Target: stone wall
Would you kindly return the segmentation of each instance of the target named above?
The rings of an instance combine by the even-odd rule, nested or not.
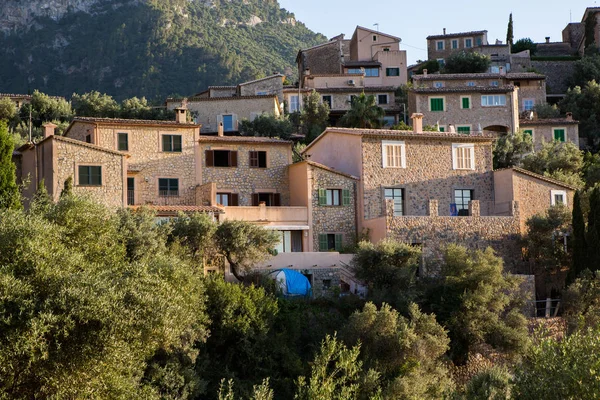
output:
[[[513,211],[511,216],[475,216],[455,217],[434,215],[438,201],[430,200],[431,215],[425,216],[415,216],[393,217],[393,207],[388,207],[387,225],[388,237],[400,241],[412,244],[421,244],[423,251],[423,255],[426,265],[423,271],[427,274],[436,274],[436,263],[442,258],[443,250],[446,245],[455,243],[471,249],[483,249],[491,246],[504,260],[505,269],[516,272],[522,263],[519,242],[520,229],[519,224],[519,208],[517,203],[513,203]]]
[[[212,182],[211,183],[207,183],[203,185],[196,186],[196,204],[194,205],[201,206],[211,206],[215,205],[216,201],[216,183]]]
[[[317,89],[321,97],[327,95],[332,97],[331,111],[348,111],[351,107],[351,96],[359,96],[364,90],[359,88],[354,91],[347,89],[343,91],[325,88]],[[398,108],[395,102],[395,91],[373,91],[369,90],[365,95],[374,95],[377,102],[378,100],[378,94],[387,94],[388,101],[387,104],[380,104],[379,106],[385,110],[397,110]]]
[[[372,219],[384,215],[384,187],[404,188],[405,215],[420,216],[427,215],[428,199],[439,199],[440,215],[450,216],[450,204],[454,202],[454,189],[474,189],[474,198],[483,202],[493,201],[492,153],[491,142],[474,142],[475,150],[475,170],[454,170],[452,160],[452,140],[425,138],[399,138],[405,142],[406,168],[382,168],[382,139],[370,137],[363,137],[363,171],[364,211],[365,219]],[[464,140],[456,139],[456,142],[468,142],[468,135]]]
[[[313,166],[311,166],[312,174],[312,180],[310,183],[312,192],[313,244],[314,251],[319,251],[319,234],[330,233],[339,233],[343,234],[343,246],[348,247],[353,246],[356,242],[356,199],[355,192],[356,180],[343,175]],[[346,189],[350,191],[351,196],[350,205],[346,206],[325,206],[319,205],[319,189]]]
[[[90,196],[96,201],[109,207],[115,208],[124,207],[124,200],[126,161],[124,155],[94,149],[83,144],[71,143],[55,139],[53,143],[53,159],[56,164],[53,193],[56,201],[65,182],[69,177],[73,177],[73,192]],[[102,166],[102,186],[84,186],[79,184],[78,167],[82,165]]]
[[[202,176],[200,184],[216,183],[218,192],[239,193],[239,206],[252,206],[252,193],[265,192],[279,193],[281,197],[281,206],[290,206],[289,182],[287,171],[288,165],[292,164],[291,144],[243,143],[220,142],[216,139],[211,143],[204,142],[200,143],[200,152],[202,171]],[[238,152],[238,167],[206,167],[205,150],[229,150]],[[267,151],[267,168],[249,168],[249,155],[249,151]]]
[[[241,84],[239,85],[240,91],[240,96],[253,96],[261,94],[278,95],[278,102],[283,102],[283,77],[277,75],[272,77],[262,79],[246,83]]]
[[[554,135],[553,128],[564,128],[566,131],[566,141],[574,143],[579,147],[579,139],[578,124],[568,123],[562,123],[558,121],[554,124],[548,124],[541,120],[539,124],[534,123],[537,121],[525,121],[521,123],[520,130],[533,130],[533,139],[535,150],[539,150],[544,142],[550,142],[554,141]]]
[[[341,73],[341,54],[340,42],[336,41],[333,41],[328,44],[302,51],[299,65],[300,67],[300,73],[303,74],[306,69],[310,69],[310,74],[336,74]]]
[[[548,94],[566,94],[569,84],[569,78],[572,77],[575,71],[575,67],[576,61],[538,61],[532,60],[531,65],[537,72],[546,75],[546,85]]]
[[[546,104],[546,88],[544,80],[525,80],[520,82],[518,94],[519,100],[519,112],[525,111],[523,103],[525,99],[529,99],[534,100],[534,104],[538,105],[541,104]]]
[[[442,58],[445,59],[456,52],[478,50],[473,48],[477,46],[477,38],[481,39],[481,44],[487,44],[487,34],[475,34],[477,35],[461,36],[448,35],[450,37],[443,37],[427,40],[428,60],[434,60]],[[465,38],[472,38],[472,48],[465,48]],[[444,41],[444,50],[437,50],[437,41]],[[452,49],[452,40],[458,40],[458,49]]]

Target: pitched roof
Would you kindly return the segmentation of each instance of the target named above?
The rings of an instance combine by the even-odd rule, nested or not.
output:
[[[179,123],[173,120],[152,120],[130,119],[110,118],[88,117],[74,117],[72,124],[76,122],[83,122],[103,124],[118,125],[139,125],[162,126],[170,126],[193,127],[198,127],[201,125],[190,123]]]
[[[54,135],[50,135],[39,142],[34,144],[35,143],[28,142],[23,145],[16,150],[21,151],[32,148],[45,142],[49,140],[55,140],[79,146],[84,147],[103,152],[120,156],[129,157],[126,153],[106,148],[89,143],[67,137]]]
[[[285,78],[285,75],[278,73],[280,74],[275,74],[270,76],[254,80],[241,83],[237,86],[242,86],[255,83],[266,80],[272,79],[277,77],[281,78]]]
[[[473,134],[466,134],[445,132],[427,131],[416,133],[412,131],[389,130],[381,129],[342,128],[325,128],[327,129],[303,150],[302,154],[306,153],[312,146],[328,133],[336,133],[367,137],[378,137],[386,139],[394,139],[398,138],[413,139],[433,139],[450,140],[468,142],[491,142],[497,138],[497,135],[485,133]]]
[[[449,74],[429,74],[425,76],[421,74],[412,76],[413,80],[456,80],[479,79],[491,79],[526,80],[541,80],[546,79],[545,75],[529,72],[522,73],[508,73],[504,74],[494,73],[483,73]]]
[[[365,30],[372,33],[396,39],[396,40],[401,41],[401,38],[399,37],[388,34],[370,29],[365,27],[359,26],[357,26],[355,30],[355,32],[359,29]]]
[[[302,161],[291,165],[298,165],[296,164],[306,163],[314,167],[328,171],[354,180],[360,180],[360,178],[337,170],[334,168],[325,165],[320,163],[309,160],[304,160]]]
[[[579,121],[571,119],[563,118],[550,118],[548,119],[539,119],[535,120],[521,119],[520,121],[520,125],[532,126],[541,125],[561,125],[567,124],[572,125],[579,124]]]
[[[187,100],[189,102],[198,102],[221,101],[231,101],[244,100],[267,99],[276,99],[278,95],[272,94],[266,95],[239,96],[215,97],[210,98],[208,97],[188,97]],[[165,102],[181,102],[187,98],[167,98]]]
[[[568,184],[555,179],[538,174],[519,167],[512,167],[510,168],[504,168],[495,170],[494,172],[502,171],[507,170],[511,170],[515,172],[530,176],[534,178],[554,184],[572,190],[577,190],[578,188],[574,186]]]
[[[292,141],[275,138],[266,137],[244,136],[215,136],[201,135],[198,140],[202,143],[220,142],[231,143],[263,143],[278,144],[289,145],[293,143]]]
[[[357,61],[349,60],[351,61],[347,61],[343,62],[343,65],[347,67],[359,67],[363,66],[372,67],[379,67],[383,64],[381,62],[369,60],[365,61]]]
[[[319,94],[335,92],[341,92],[356,93],[367,92],[371,93],[374,92],[379,93],[390,92],[394,92],[397,88],[393,86],[366,87],[354,87],[348,86],[350,87],[328,87],[314,88]]]
[[[142,206],[132,206],[129,208],[136,209],[144,207],[157,211],[160,215],[161,213],[172,214],[177,214],[178,212],[191,213],[195,212],[208,213],[215,213],[222,214],[226,212],[222,208],[215,206],[200,206],[178,205],[168,205],[164,206],[152,205],[146,205]]]
[[[481,93],[481,92],[488,93],[506,93],[514,91],[514,85],[504,85],[502,86],[475,86],[453,87],[431,88],[414,88],[410,89],[411,92],[418,93],[470,93],[474,92]]]
[[[480,31],[475,31],[463,32],[453,33],[438,35],[431,35],[426,38],[428,40],[434,39],[451,38],[467,36],[473,36],[478,35],[487,34],[488,30],[482,30]]]

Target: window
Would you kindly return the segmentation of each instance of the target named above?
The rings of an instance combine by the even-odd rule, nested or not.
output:
[[[252,206],[258,206],[262,203],[265,203],[266,206],[281,206],[280,193],[253,193],[252,196]]]
[[[533,99],[524,99],[523,102],[523,109],[526,111],[530,111],[534,109],[534,107],[535,103]]]
[[[434,87],[437,88],[443,88],[444,86],[444,82],[441,82],[437,81],[439,82],[434,82]]]
[[[328,105],[329,109],[333,108],[332,107],[332,96],[330,95],[326,95],[322,96],[322,101],[323,103]]]
[[[169,196],[179,196],[179,180],[176,178],[158,178],[159,186],[159,195],[164,197]]]
[[[437,58],[437,61],[440,67],[444,67],[445,65],[445,60],[443,58],[439,58],[438,60]]]
[[[553,128],[553,136],[555,141],[564,142],[565,142],[565,128]]]
[[[473,39],[471,38],[469,38],[464,40],[465,46],[465,48],[472,48],[473,46]]]
[[[302,231],[275,231],[275,233],[279,235],[280,241],[275,249],[280,253],[302,252]]]
[[[239,195],[236,193],[216,193],[216,203],[223,206],[238,206],[239,204]]]
[[[483,107],[498,106],[505,106],[506,104],[506,96],[504,95],[483,95],[481,98],[481,104]]]
[[[430,98],[430,111],[434,112],[435,111],[445,111],[444,104],[444,98]]]
[[[436,48],[438,51],[443,50],[444,50],[444,41],[437,41],[436,44]]]
[[[470,134],[471,127],[469,126],[457,126],[457,132],[463,134]]]
[[[256,95],[266,95],[269,93],[266,91],[261,91],[257,90],[256,93]]]
[[[127,205],[135,205],[135,178],[133,177],[127,177]]]
[[[349,206],[351,199],[350,190],[346,189],[319,189],[319,205],[324,206]]]
[[[491,81],[490,84],[490,86],[494,87],[498,87],[499,86],[499,82],[497,81]]]
[[[81,186],[102,186],[102,166],[78,166],[79,177],[78,184]]]
[[[386,47],[384,48],[383,49],[384,52],[389,52],[390,50],[390,48],[388,47]]]
[[[373,35],[372,38],[374,43],[375,42],[377,41],[377,35]]]
[[[221,150],[207,150],[205,153],[205,161],[206,167],[237,167],[237,151]]]
[[[128,133],[118,133],[118,150],[121,151],[128,151]]]
[[[365,68],[365,77],[378,77],[379,75],[379,68]]]
[[[458,170],[475,170],[474,153],[474,144],[452,144],[453,162],[453,169]]]
[[[163,152],[182,152],[182,139],[181,135],[162,135],[162,140]]]
[[[561,204],[563,205],[567,205],[567,198],[566,191],[560,190],[551,190],[551,205],[553,206]]]
[[[523,130],[524,133],[530,135],[533,139],[533,129],[527,129]]]
[[[481,46],[482,44],[482,37],[481,39],[480,37],[476,39],[476,42],[477,46]]]
[[[451,48],[454,49],[458,49],[458,41],[457,39],[453,39],[451,42]]]
[[[386,200],[392,200],[394,208],[394,216],[404,216],[404,197],[403,195],[404,189],[398,188],[384,188],[384,195]]]
[[[229,132],[234,130],[234,117],[231,113],[227,115],[222,115],[223,130],[227,132]]]
[[[386,94],[380,94],[377,96],[378,104],[384,105],[388,104],[388,95]]]
[[[324,279],[326,280],[322,280],[322,288],[325,290],[330,289],[331,287],[332,280],[330,279]]]
[[[496,74],[500,73],[500,67],[498,66],[491,66],[490,68],[490,72]]]
[[[399,76],[400,68],[392,67],[394,68],[386,68],[386,76]]]
[[[253,168],[267,168],[267,152],[265,151],[250,151],[249,154],[250,159],[249,160],[249,166]]]
[[[291,113],[300,111],[299,110],[299,96],[297,95],[291,95],[290,97],[289,112]]]
[[[440,132],[445,132],[445,127],[443,126],[438,126],[439,133]]]
[[[461,97],[461,108],[464,109],[470,109],[470,97]]]
[[[383,127],[391,127],[396,124],[396,120],[394,116],[384,116],[381,121]]]
[[[406,168],[405,142],[401,141],[382,141],[382,152],[383,168]]]
[[[471,81],[469,81],[468,83],[467,81],[467,86],[472,87],[476,86],[475,85],[475,82]]]
[[[356,95],[350,95],[349,97],[349,101],[351,105],[355,103],[354,102],[357,97]]]
[[[469,216],[469,203],[473,198],[473,190],[467,189],[455,189],[454,192],[454,203],[456,204],[457,216]]]
[[[92,143],[92,138],[91,134],[87,134],[85,137],[85,142],[88,143]]]
[[[342,247],[343,243],[343,234],[319,234],[319,251],[340,251]]]

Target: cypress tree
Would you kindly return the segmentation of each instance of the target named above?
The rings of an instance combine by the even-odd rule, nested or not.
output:
[[[568,283],[573,282],[580,274],[584,270],[589,267],[588,266],[587,260],[588,252],[585,230],[585,222],[581,204],[581,196],[580,191],[576,191],[573,201],[572,224],[573,231],[572,264],[568,276]]]
[[[587,266],[588,264],[590,270],[594,271],[600,269],[600,187],[596,186],[592,191],[590,197],[590,211],[588,217],[587,241],[588,255]]]
[[[16,167],[12,159],[14,147],[13,137],[9,134],[7,125],[5,121],[0,121],[0,208],[21,208],[19,189],[16,180]]]
[[[507,30],[507,34],[506,43],[511,46],[513,45],[514,36],[513,35],[513,22],[512,13],[510,13],[508,26]]]

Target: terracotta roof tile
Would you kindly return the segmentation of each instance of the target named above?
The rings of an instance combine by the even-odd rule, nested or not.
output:
[[[545,75],[529,72],[525,72],[523,73],[509,73],[505,74],[493,73],[479,73],[457,74],[442,74],[438,73],[434,74],[429,74],[426,76],[421,74],[412,76],[413,80],[456,80],[479,79],[489,79],[491,80],[496,79],[519,80],[542,80],[546,79]]]
[[[360,178],[337,170],[336,169],[320,163],[309,160],[305,160],[301,162],[305,162],[312,166],[337,174],[341,175],[354,180],[360,180]]]
[[[264,95],[240,96],[214,97],[210,98],[206,97],[191,97],[187,98],[187,102],[197,102],[220,101],[233,101],[242,100],[265,99],[273,99],[278,97],[274,94]],[[184,98],[167,98],[166,102],[180,102],[186,99]]]
[[[521,119],[520,121],[520,125],[530,126],[543,125],[551,125],[568,124],[570,125],[579,124],[579,121],[575,120],[569,120],[565,118],[551,118],[547,119],[539,119],[535,120]]]
[[[418,93],[467,93],[474,92],[497,93],[506,93],[514,91],[514,85],[504,85],[502,86],[475,86],[453,87],[431,88],[416,88],[410,89],[411,92]]]
[[[494,170],[494,172],[509,170],[533,177],[534,178],[541,180],[567,188],[573,190],[577,190],[578,188],[574,186],[568,184],[555,179],[538,174],[519,167],[512,167],[510,168],[505,168]]]
[[[289,145],[293,143],[292,141],[275,138],[264,137],[246,136],[213,136],[201,135],[198,140],[204,143],[219,142],[242,143],[263,143],[282,144]]]
[[[157,211],[159,213],[171,213],[175,214],[179,212],[190,213],[196,212],[207,213],[215,213],[222,214],[225,212],[222,208],[215,206],[200,206],[178,205],[165,206],[151,205],[146,205],[142,206],[132,206],[129,208],[136,209],[142,207],[146,207],[153,210]]]
[[[199,125],[191,123],[179,123],[175,121],[157,120],[126,119],[109,118],[89,117],[77,117],[73,119],[73,122],[86,122],[117,125],[166,125],[170,126],[193,127],[199,127]]]
[[[463,32],[453,33],[438,35],[431,35],[426,38],[428,40],[433,39],[437,39],[450,38],[467,36],[478,35],[486,34],[488,30],[482,30],[480,31],[475,31]]]

